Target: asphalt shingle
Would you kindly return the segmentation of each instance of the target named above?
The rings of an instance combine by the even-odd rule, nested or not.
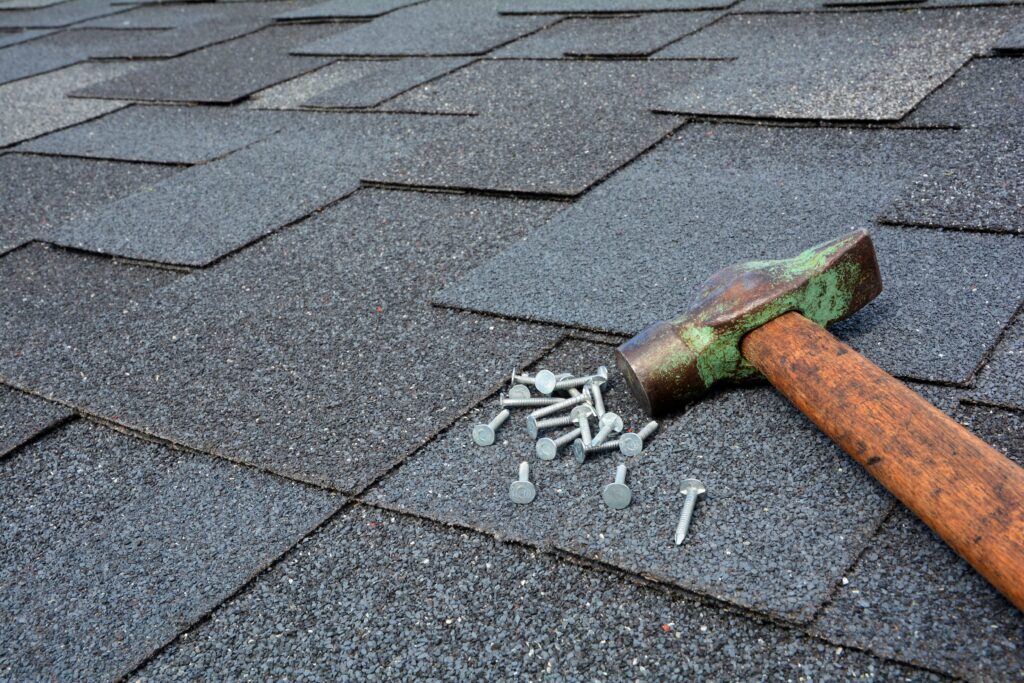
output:
[[[970,396],[975,400],[1024,410],[1024,315],[1020,315],[1012,326],[1008,328],[1005,335],[994,351],[992,357],[979,374],[976,387]]]
[[[625,678],[829,679],[929,677],[905,668],[807,638],[795,632],[627,582],[611,574],[575,566],[485,538],[357,506],[334,521],[187,636],[177,641],[138,673],[139,680],[290,677],[299,661],[308,677],[341,680],[436,679],[466,681],[497,679],[619,680]]]
[[[1022,21],[1006,32],[999,40],[994,47],[994,52],[1001,55],[1018,56],[1024,54],[1024,21]]]
[[[285,125],[281,119],[254,112],[241,112],[212,107],[180,107],[136,105],[23,144],[16,150],[56,155],[160,163],[196,163],[220,157],[272,135]]]
[[[124,102],[106,100],[68,99],[66,93],[91,82],[98,82],[129,71],[134,67],[128,64],[102,63],[88,63],[73,66],[53,72],[14,82],[0,85],[0,118],[5,123],[0,132],[0,146],[10,145],[117,110],[125,106]]]
[[[11,154],[0,156],[0,174],[6,181],[0,185],[0,254],[31,240],[52,238],[56,227],[67,221],[72,221],[114,200],[156,183],[175,172],[173,168],[149,165]]]
[[[292,26],[273,26],[245,36],[196,51],[177,58],[155,62],[142,66],[123,76],[88,86],[75,92],[75,96],[147,101],[213,103],[228,104],[241,99],[257,91],[322,66],[330,60],[320,58],[288,56],[287,51],[299,42],[344,30],[338,25],[320,26],[296,25]]]
[[[845,643],[888,657],[933,668],[970,680],[1019,680],[1024,674],[1024,653],[1019,638],[1024,629],[1024,616],[990,586],[921,522],[904,509],[898,509],[838,588],[834,598],[814,624],[814,629],[835,642]],[[982,437],[1007,451],[1020,464],[1024,464],[1024,420],[1019,413],[989,409],[964,407],[961,418]]]
[[[86,29],[70,29],[49,33],[41,37],[6,48],[0,54],[0,84],[11,82],[52,71],[94,58],[150,57],[173,56],[187,50],[178,40],[166,40],[171,31]]]
[[[944,164],[928,168],[910,183],[883,213],[884,222],[909,225],[1024,233],[1024,168],[1021,164],[1024,154],[1024,127],[971,130],[958,137],[957,154]]]
[[[159,292],[142,311],[108,317],[90,316],[56,341],[1,364],[0,373],[17,385],[42,389],[96,413],[161,437],[301,479],[354,491],[382,473],[492,389],[515,364],[529,361],[559,337],[556,330],[435,309],[424,303],[428,293],[456,276],[464,262],[488,257],[552,213],[551,203],[395,192],[362,192],[309,220],[252,247],[211,271],[194,274]]]
[[[21,445],[41,434],[65,422],[73,416],[72,412],[58,405],[0,385],[0,458],[5,457]]]
[[[898,120],[975,54],[988,49],[1020,13],[1010,8],[978,8],[930,11],[731,15],[657,53],[655,57],[734,58],[708,78],[684,84],[656,105],[654,109],[676,113],[785,119],[866,120]]]
[[[382,162],[412,141],[427,138],[456,121],[404,116],[327,115],[310,113],[302,116],[308,126],[299,124],[219,160],[187,169],[147,190],[114,202],[82,219],[68,222],[55,232],[54,240],[63,245],[104,253],[180,265],[205,265],[356,190],[364,170]]]
[[[385,110],[449,113],[481,113],[449,133],[424,143],[402,158],[373,170],[366,179],[382,183],[424,187],[463,188],[572,196],[579,194],[663,138],[682,121],[648,112],[649,102],[675,84],[704,77],[714,65],[690,62],[486,60],[464,68],[448,76],[415,89],[383,105]]]
[[[786,257],[852,228],[871,228],[871,220],[915,170],[946,154],[956,132],[859,130],[711,125],[693,125],[604,182],[527,239],[476,269],[435,296],[435,301],[449,306],[631,335],[655,321],[673,318],[688,308],[700,284],[721,267],[743,260]],[[902,229],[872,228],[886,291],[855,317],[834,327],[838,335],[890,371],[902,376],[952,382],[966,382],[1019,303],[1024,267],[1024,243],[1011,236],[914,230],[911,237]],[[593,277],[594,248],[606,264],[600,277]]]
[[[71,0],[33,9],[0,11],[0,27],[11,28],[59,28],[87,20],[124,11],[128,8],[114,4],[109,0]]]
[[[595,455],[579,466],[568,447],[552,462],[539,461],[525,426],[525,411],[517,411],[499,432],[495,446],[480,448],[469,438],[471,427],[497,413],[496,401],[488,401],[401,466],[367,495],[372,502],[545,547],[549,545],[643,575],[788,619],[804,621],[812,617],[846,567],[853,562],[893,503],[888,495],[781,396],[768,387],[729,390],[710,395],[683,415],[665,420],[639,457],[624,458],[617,452]],[[575,342],[562,345],[535,367],[583,375],[601,364],[613,367],[612,347]],[[671,540],[683,499],[679,492],[681,481],[696,476],[708,486],[684,546],[675,546]],[[635,431],[648,421],[615,370],[605,392],[605,405]],[[602,487],[613,480],[616,462],[626,462],[633,503],[625,510],[610,510],[601,499]],[[507,490],[521,460],[529,460],[538,492],[533,504],[521,508],[510,501]]]
[[[330,0],[326,2],[319,2],[306,7],[300,8],[277,14],[274,18],[281,21],[298,21],[332,19],[359,18],[373,18],[416,3],[422,0]]]
[[[119,263],[107,258],[73,253],[41,244],[33,244],[5,255],[0,261],[0,284],[5,294],[0,311],[0,357],[12,363],[32,349],[49,346],[73,339],[73,332],[88,324],[88,319],[107,317],[124,320],[130,311],[151,292],[174,281],[181,273]]]
[[[293,51],[293,54],[355,56],[453,56],[482,54],[553,22],[552,18],[536,17],[501,17],[496,10],[500,0],[431,0],[397,10],[344,33],[310,42]]]
[[[142,659],[225,598],[340,506],[339,497],[205,456],[184,454],[79,421],[42,438],[0,463],[0,498],[5,530],[0,543],[0,608],[7,616],[0,624],[0,676],[14,680],[42,679],[77,680],[111,679],[128,672]]]
[[[1007,126],[1024,128],[1024,60],[1014,59],[974,59],[948,81],[922,101],[918,107],[906,118],[905,124],[916,126],[952,126],[964,128],[987,128]]]
[[[34,39],[43,36],[47,35],[52,31],[44,30],[2,30],[0,33],[0,48],[6,47]]]
[[[408,58],[381,60],[344,60],[329,64],[313,72],[285,82],[254,95],[250,105],[256,108],[285,109],[306,108],[370,108],[425,82],[444,75],[469,63],[470,58]]]
[[[503,58],[560,58],[564,56],[601,57],[646,57],[669,43],[702,28],[721,16],[721,12],[697,11],[693,12],[653,13],[624,17],[596,18],[570,18],[492,52],[488,57]]]
[[[938,8],[949,7],[956,8],[978,6],[992,6],[1020,4],[1020,0],[740,0],[729,9],[733,13],[785,13],[811,11],[820,12],[834,12],[900,10],[906,6],[911,9],[922,8]]]
[[[643,12],[659,12],[726,8],[736,0],[517,0],[513,2],[506,0],[500,7],[501,12],[507,14],[532,14],[536,13],[549,14],[593,14]]]

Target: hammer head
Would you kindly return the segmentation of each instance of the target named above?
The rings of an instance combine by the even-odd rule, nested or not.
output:
[[[697,398],[719,380],[740,381],[759,378],[760,373],[741,356],[740,341],[747,333],[788,312],[795,311],[823,326],[851,316],[882,291],[881,277],[872,242],[865,230],[810,248],[793,258],[773,261],[753,261],[728,267],[713,275],[702,288],[692,308],[675,320],[657,322],[617,349],[616,362],[634,394],[649,414],[660,414]]]

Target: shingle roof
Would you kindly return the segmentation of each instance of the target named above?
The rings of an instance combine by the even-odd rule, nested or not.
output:
[[[770,386],[726,387],[665,420],[640,457],[628,459],[632,506],[612,511],[599,498],[617,456],[539,461],[516,413],[488,449],[472,445],[469,428],[492,417],[513,367],[584,373],[611,362],[614,347],[651,322],[684,311],[702,280],[735,260],[780,257],[853,229],[868,228],[877,246],[886,291],[834,333],[1024,465],[1024,57],[1024,1],[626,0],[288,0],[171,3],[98,0],[0,0],[0,458],[0,680],[379,680],[872,679],[1009,681],[1024,679],[1024,617]],[[709,485],[684,546],[671,543],[683,479],[695,475]],[[605,399],[635,429],[647,420],[614,370]],[[510,503],[507,486],[527,458],[539,495],[528,507]]]

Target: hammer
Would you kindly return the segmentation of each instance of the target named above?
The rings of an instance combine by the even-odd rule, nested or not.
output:
[[[727,267],[710,278],[688,311],[674,320],[657,322],[617,349],[615,358],[633,393],[649,414],[662,413],[697,399],[716,382],[767,378],[772,385],[924,522],[1018,608],[1024,612],[1024,470],[903,384],[825,330],[824,326],[852,315],[882,291],[881,276],[871,239],[865,230],[811,248],[791,259],[749,262]]]

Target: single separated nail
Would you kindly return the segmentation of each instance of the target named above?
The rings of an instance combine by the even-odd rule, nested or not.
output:
[[[510,484],[509,493],[511,499],[514,503],[521,504],[528,504],[532,502],[536,495],[536,489],[533,483],[529,482],[529,463],[526,461],[522,461],[519,467],[519,475],[518,480],[514,481]]]
[[[477,424],[472,428],[472,437],[475,443],[479,446],[488,446],[494,444],[496,430],[506,421],[510,414],[510,410],[502,409],[490,422]]]
[[[617,467],[614,482],[605,486],[602,492],[602,496],[605,503],[612,509],[622,509],[628,506],[631,501],[631,491],[625,483],[626,471],[626,464],[620,463]]]
[[[700,481],[696,479],[688,479],[683,482],[683,488],[681,492],[686,495],[683,509],[676,527],[674,543],[678,546],[685,540],[688,530],[696,502],[706,491],[705,485]]]

